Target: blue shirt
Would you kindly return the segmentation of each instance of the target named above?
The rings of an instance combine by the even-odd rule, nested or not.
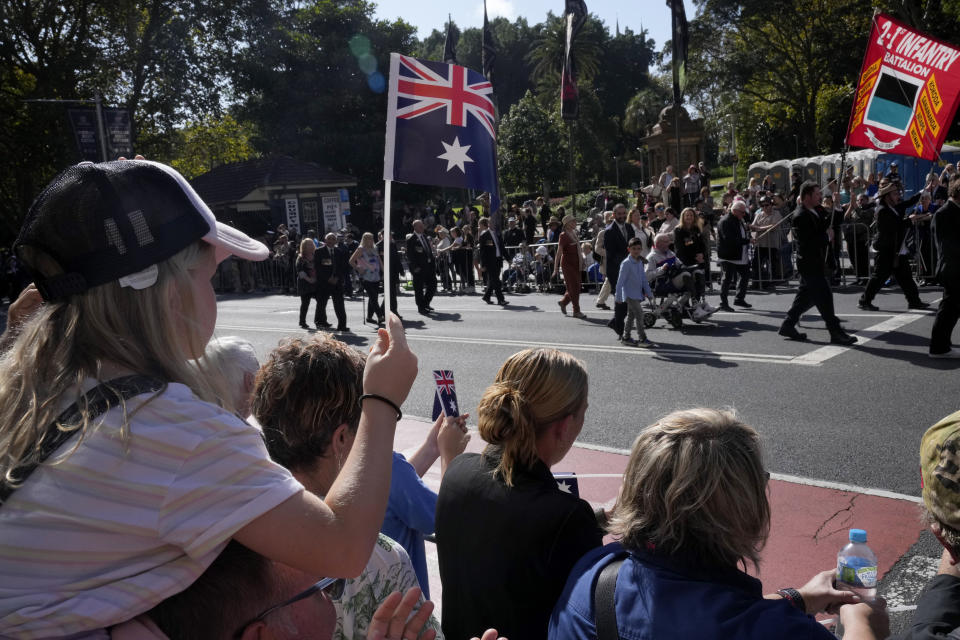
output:
[[[427,570],[424,537],[434,533],[437,494],[424,484],[411,464],[399,452],[393,452],[393,458],[390,493],[385,517],[381,532],[396,541],[405,549],[411,560],[422,591],[425,598],[429,599],[429,575]]]
[[[634,260],[630,255],[622,261],[620,267],[619,276],[616,287],[615,298],[616,302],[626,302],[627,298],[641,300],[652,296],[652,292],[645,274],[645,263],[640,259]]]
[[[760,581],[735,568],[709,568],[693,565],[680,558],[633,550],[620,568],[614,596],[618,630],[621,638],[632,640],[661,640],[695,638],[699,640],[767,640],[774,638],[785,640],[835,640],[834,636],[813,618],[798,610],[785,600],[765,600]],[[551,616],[548,635],[549,640],[597,640],[592,589],[601,570],[625,551],[618,542],[587,553],[574,568]]]

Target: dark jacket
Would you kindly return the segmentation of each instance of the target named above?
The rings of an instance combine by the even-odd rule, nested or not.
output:
[[[344,283],[344,264],[348,264],[349,257],[344,257],[343,252],[337,245],[329,249],[325,244],[321,244],[316,250],[314,257],[314,262],[317,280],[317,290],[332,292],[340,289]]]
[[[630,239],[634,237],[634,231],[631,224],[624,223],[626,238],[620,231],[619,227],[616,222],[613,222],[605,228],[603,243],[607,261],[606,265],[615,265],[619,266],[628,254],[627,244]]]
[[[793,234],[797,245],[797,255],[796,259],[797,269],[800,274],[811,276],[825,276],[827,269],[827,261],[828,239],[826,231],[831,222],[814,211],[799,206],[792,215]]]
[[[480,233],[478,241],[479,247],[479,263],[486,269],[498,271],[505,257],[503,247],[503,239],[491,229],[487,229]],[[500,248],[500,256],[497,255],[497,248],[498,244]]]
[[[900,635],[892,636],[891,640],[929,640],[955,638],[960,628],[960,579],[949,575],[937,575],[929,583],[920,598],[909,629]]]
[[[399,282],[399,277],[404,271],[399,251],[397,247],[396,241],[390,243],[391,269],[391,282],[395,283]],[[376,242],[376,248],[381,260],[381,264],[386,265],[383,250],[383,241]]]
[[[709,255],[704,234],[698,228],[693,227],[690,231],[681,226],[677,226],[674,230],[674,240],[675,252],[680,260],[683,264],[692,266],[697,265],[696,256],[698,253],[703,254],[705,260]]]
[[[550,613],[562,590],[571,569],[582,555],[601,544],[602,534],[590,505],[581,499],[560,490],[548,467],[538,460],[532,467],[514,469],[512,488],[492,473],[501,460],[495,452],[490,455],[469,453],[460,455],[451,462],[442,480],[438,496],[435,521],[439,564],[442,584],[443,632],[447,638],[467,639],[476,635],[476,630],[492,627],[505,637],[526,640],[545,640]]]
[[[903,243],[905,235],[912,225],[904,216],[905,210],[918,202],[921,193],[919,192],[910,198],[899,203],[893,208],[882,202],[878,208],[876,216],[877,234],[874,243],[874,247],[878,254],[882,254],[886,258],[890,258],[898,254]]]
[[[408,264],[412,272],[418,274],[425,269],[428,273],[432,273],[434,269],[434,258],[430,242],[429,237],[424,234],[423,236],[426,246],[415,233],[411,233],[409,237],[406,241],[406,252]]]
[[[955,287],[960,286],[960,206],[949,200],[934,215],[932,221],[932,233],[937,250],[938,258],[935,272],[941,283],[949,283]]]
[[[743,256],[743,246],[750,243],[750,235],[743,222],[731,213],[727,213],[720,220],[717,227],[717,255],[719,260],[732,260],[739,261]]]

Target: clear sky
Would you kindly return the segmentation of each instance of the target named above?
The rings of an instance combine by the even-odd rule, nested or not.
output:
[[[482,26],[483,10],[483,0],[450,0],[436,4],[419,0],[373,0],[377,5],[375,15],[379,18],[394,20],[399,17],[418,28],[418,37],[426,37],[434,29],[442,29],[449,13],[456,24],[462,29]],[[647,29],[650,37],[656,41],[658,51],[671,36],[670,11],[665,0],[586,0],[588,11],[603,20],[612,32],[617,19],[622,29],[626,26],[637,32],[642,27]],[[565,4],[563,0],[487,0],[488,17],[502,16],[512,20],[523,15],[531,25],[542,21],[550,9],[556,14],[562,14]],[[684,0],[688,21],[696,15],[692,0]]]

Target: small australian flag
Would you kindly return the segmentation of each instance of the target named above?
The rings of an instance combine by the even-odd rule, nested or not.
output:
[[[434,421],[441,413],[449,417],[459,417],[460,411],[457,399],[453,374],[451,370],[434,370],[433,373],[436,384],[436,392],[434,398],[434,405],[432,415]]]
[[[553,475],[560,491],[574,495],[575,497],[579,497],[579,492],[578,481],[575,472],[554,472]]]
[[[384,179],[401,182],[480,190],[490,193],[493,210],[499,207],[496,147],[496,123],[492,84],[480,73],[458,65],[418,59],[391,52],[386,139],[385,144]]]

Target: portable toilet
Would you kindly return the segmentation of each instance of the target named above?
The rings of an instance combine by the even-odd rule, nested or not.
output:
[[[803,164],[803,181],[811,180],[821,185],[821,163],[824,156],[816,156],[814,157],[806,158]]]
[[[769,162],[759,161],[761,162],[756,162],[750,165],[747,172],[748,177],[748,181],[755,178],[760,183],[768,173],[771,165]]]
[[[779,160],[769,164],[769,171],[775,190],[779,193],[783,194],[789,192],[790,188],[790,171],[791,161],[787,160]]]

